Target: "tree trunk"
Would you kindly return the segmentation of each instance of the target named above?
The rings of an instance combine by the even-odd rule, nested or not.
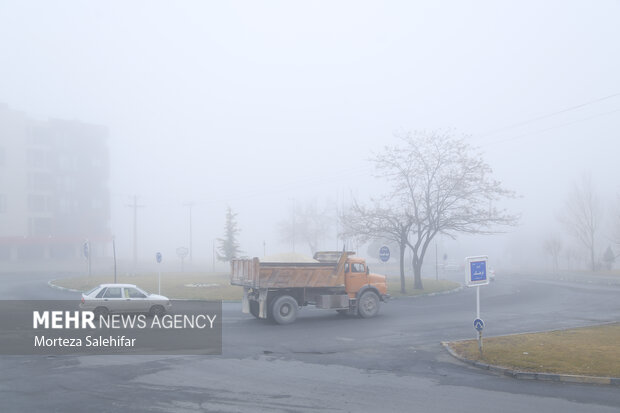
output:
[[[404,259],[405,255],[406,245],[401,243],[400,246],[399,256],[400,272],[400,284],[401,286],[400,291],[402,294],[406,294],[405,278]]]
[[[415,254],[414,257],[413,261],[414,273],[414,289],[424,290],[421,276],[422,259],[416,259]]]

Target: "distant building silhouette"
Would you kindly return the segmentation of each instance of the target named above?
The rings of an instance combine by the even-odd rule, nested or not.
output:
[[[103,256],[111,239],[109,230],[110,204],[108,184],[109,172],[109,156],[106,142],[108,133],[105,127],[83,123],[78,121],[58,120],[38,121],[21,112],[12,110],[6,105],[0,104],[0,266],[5,262],[53,262],[83,259],[83,244],[88,239],[90,243],[90,251],[93,256]]]

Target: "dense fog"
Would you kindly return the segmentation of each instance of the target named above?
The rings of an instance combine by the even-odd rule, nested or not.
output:
[[[123,2],[37,2],[3,1],[0,6],[0,103],[35,120],[62,119],[106,127],[109,158],[109,234],[115,237],[119,261],[132,261],[134,212],[131,206],[137,196],[138,258],[146,269],[160,250],[171,269],[179,263],[174,250],[190,244],[190,204],[193,259],[196,269],[212,269],[214,240],[223,236],[227,206],[237,215],[240,247],[248,257],[295,251],[311,255],[304,241],[288,242],[279,232],[296,208],[312,208],[335,219],[317,245],[319,249],[359,248],[364,257],[368,248],[340,238],[336,217],[356,200],[363,204],[387,194],[389,184],[376,177],[372,158],[408,131],[447,131],[479,148],[497,180],[518,195],[501,205],[521,217],[518,225],[500,235],[437,237],[438,252],[460,263],[466,255],[488,254],[499,268],[549,267],[551,263],[544,246],[549,237],[560,237],[564,249],[576,249],[575,266],[587,267],[586,252],[561,221],[573,186],[590,179],[600,206],[600,225],[596,235],[597,261],[608,246],[620,254],[620,183],[620,90],[619,9],[618,1],[582,2],[304,2]],[[11,194],[6,173],[0,193]]]

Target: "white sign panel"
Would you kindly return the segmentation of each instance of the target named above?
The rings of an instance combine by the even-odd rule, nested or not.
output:
[[[487,267],[488,257],[486,256],[476,256],[474,257],[468,257],[465,259],[466,263],[465,269],[466,281],[466,285],[469,287],[489,284],[488,272],[487,271],[488,265]]]

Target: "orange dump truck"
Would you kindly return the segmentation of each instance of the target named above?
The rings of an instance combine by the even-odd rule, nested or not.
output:
[[[388,299],[386,277],[382,275],[371,274],[364,259],[353,257],[354,252],[325,251],[315,253],[314,258],[315,262],[260,262],[259,258],[247,259],[233,259],[231,263],[231,284],[242,286],[244,290],[242,305],[242,312],[253,314],[256,318],[271,319],[280,324],[287,324],[295,321],[299,307],[314,305],[318,308],[335,310],[343,314],[359,315],[364,318],[373,317],[378,313],[380,302]]]

